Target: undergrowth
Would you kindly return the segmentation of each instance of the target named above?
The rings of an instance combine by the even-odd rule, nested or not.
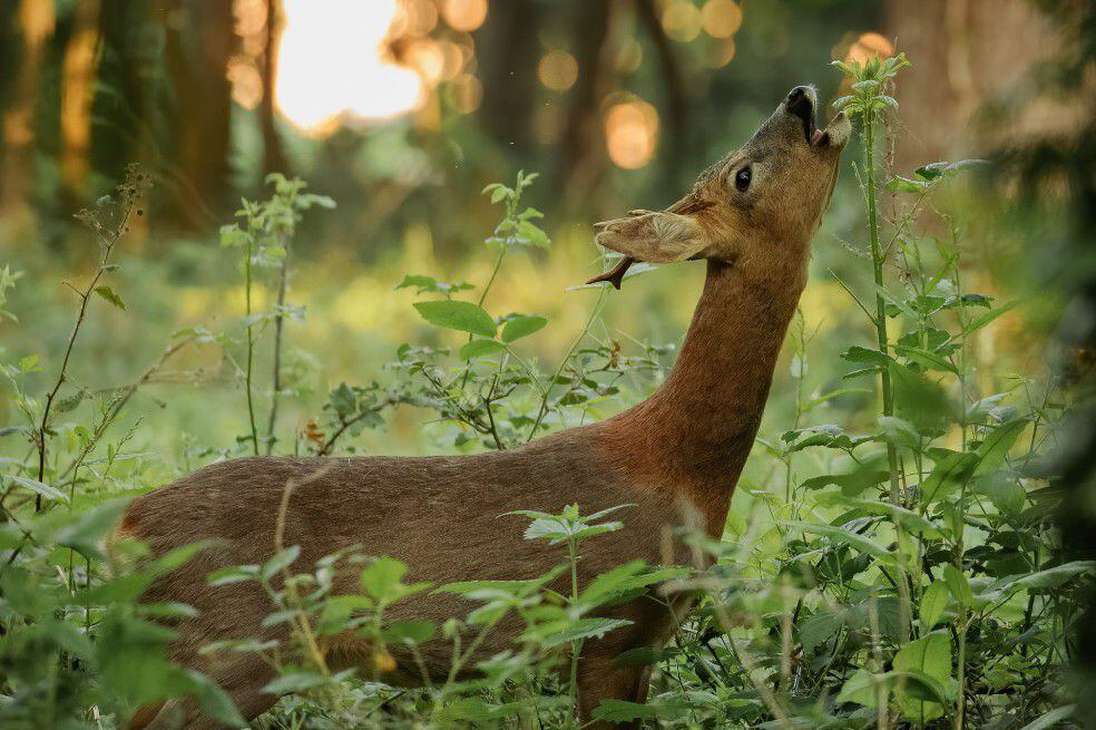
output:
[[[1069,394],[1054,381],[995,373],[974,342],[1015,306],[968,289],[963,264],[965,221],[939,211],[934,198],[976,161],[926,164],[907,177],[894,173],[886,149],[896,113],[892,87],[906,60],[900,57],[840,66],[852,86],[837,105],[859,122],[865,158],[855,167],[863,195],[869,290],[840,281],[863,316],[863,338],[846,346],[842,383],[817,382],[810,367],[813,341],[801,316],[792,329],[795,420],[759,438],[752,458],[771,464],[769,482],[749,487],[757,508],[749,520],[730,520],[723,540],[683,536],[715,560],[706,572],[628,563],[581,586],[573,566],[628,514],[585,514],[577,504],[557,515],[530,513],[526,539],[547,541],[561,551],[559,568],[536,580],[429,585],[405,582],[408,565],[351,551],[324,557],[309,572],[289,572],[299,547],[279,544],[267,562],[220,571],[211,582],[255,581],[270,595],[269,625],[288,625],[285,642],[241,639],[209,646],[205,651],[257,653],[279,671],[268,690],[289,695],[259,722],[265,727],[574,727],[575,671],[582,644],[619,628],[620,622],[596,617],[597,608],[636,590],[693,590],[701,600],[667,647],[633,652],[619,660],[656,666],[649,703],[604,702],[597,717],[678,727],[1047,727],[1070,720],[1070,628],[1077,615],[1075,595],[1094,566],[1063,561],[1052,517],[1061,497],[1052,457]],[[410,272],[395,286],[416,290],[418,315],[439,330],[427,343],[404,343],[376,381],[337,384],[308,424],[296,429],[279,420],[279,404],[297,397],[299,384],[283,358],[295,322],[305,321],[305,310],[292,304],[293,244],[303,215],[334,201],[307,192],[303,182],[272,175],[270,199],[244,202],[237,223],[223,227],[220,239],[238,263],[246,297],[246,317],[221,332],[198,326],[165,337],[163,353],[133,383],[103,391],[83,387],[69,376],[84,324],[105,304],[138,316],[112,284],[115,246],[140,208],[146,177],[133,167],[115,195],[78,214],[99,246],[99,264],[86,282],[69,285],[77,298],[62,360],[0,351],[9,396],[21,421],[3,425],[0,597],[0,725],[6,728],[118,727],[143,703],[188,695],[225,724],[241,723],[227,695],[207,679],[163,659],[171,633],[160,621],[193,612],[183,604],[141,604],[137,599],[154,577],[188,560],[200,544],[141,564],[134,545],[106,552],[102,545],[126,504],[113,498],[120,475],[140,483],[144,461],[128,458],[150,424],[126,416],[130,398],[179,352],[195,343],[217,343],[235,375],[244,405],[236,444],[208,444],[204,456],[263,454],[358,454],[361,431],[382,426],[395,408],[418,408],[443,425],[453,450],[514,449],[541,434],[594,418],[599,404],[617,403],[658,384],[670,363],[673,348],[597,336],[607,292],[602,286],[561,360],[544,366],[523,346],[550,322],[537,312],[498,312],[489,296],[512,255],[552,244],[526,200],[537,175],[519,173],[514,185],[493,184],[483,191],[502,212],[485,245],[494,263],[486,282],[443,281],[427,272]],[[410,652],[437,636],[454,644],[448,680],[409,691],[384,683],[395,650]],[[460,593],[478,607],[441,624],[386,621],[388,607],[434,590]],[[325,647],[333,635],[358,632],[374,646],[371,665],[338,673],[326,666]],[[510,652],[480,661],[476,645],[508,615],[524,626]],[[820,420],[832,400],[874,392],[879,409],[840,424]],[[6,292],[28,284],[7,264],[0,271],[0,318],[4,327],[22,326],[6,307]],[[359,575],[360,592],[336,595],[334,577],[342,570]],[[259,279],[278,293],[266,311],[257,310],[251,291]],[[47,390],[28,393],[27,375],[50,372]],[[546,588],[559,575],[572,575],[566,595]]]

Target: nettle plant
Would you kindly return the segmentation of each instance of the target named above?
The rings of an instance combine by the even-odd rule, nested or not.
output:
[[[288,484],[276,533],[277,552],[263,564],[228,567],[209,576],[210,584],[257,581],[270,598],[272,609],[262,626],[275,635],[209,643],[202,653],[235,652],[257,653],[279,673],[264,689],[275,694],[290,693],[269,716],[295,727],[326,723],[339,727],[502,726],[575,727],[576,667],[582,643],[631,623],[597,616],[599,609],[628,598],[654,584],[683,576],[681,568],[651,569],[641,561],[628,562],[581,585],[576,572],[584,550],[596,550],[596,536],[621,529],[622,523],[604,519],[627,505],[584,516],[576,504],[557,514],[522,511],[507,514],[530,518],[524,538],[563,547],[562,563],[542,576],[527,580],[477,580],[435,586],[425,582],[406,583],[407,565],[393,558],[371,556],[353,548],[318,559],[313,572],[291,573],[288,569],[301,553],[297,546],[283,547],[284,509],[293,486]],[[396,603],[413,601],[428,590],[462,596],[470,607],[466,615],[450,617],[440,625],[427,620],[387,620],[386,611]],[[371,666],[335,671],[327,663],[328,648],[349,632],[369,639],[373,654]],[[422,670],[420,689],[398,689],[384,683],[385,675],[396,667],[395,652],[408,653]],[[480,650],[485,640],[506,619],[522,627],[511,650],[487,657]],[[445,681],[433,681],[421,656],[439,641],[452,645],[452,659]],[[597,715],[604,719],[627,719],[632,711],[608,702]],[[354,593],[338,593],[339,576],[356,576]],[[564,594],[553,589],[562,576],[569,588]]]
[[[242,365],[230,355],[231,338],[222,335],[220,339],[226,345],[225,352],[244,386],[248,415],[249,432],[238,440],[242,443],[250,442],[252,454],[259,455],[262,448],[270,455],[277,440],[276,430],[280,400],[284,395],[296,395],[291,383],[286,383],[283,363],[285,346],[284,328],[287,320],[303,321],[305,313],[303,307],[291,305],[287,301],[292,245],[297,227],[306,211],[314,207],[335,208],[335,202],[329,197],[306,192],[307,184],[298,178],[290,179],[279,173],[270,173],[265,180],[275,188],[270,198],[264,201],[242,200],[242,206],[235,214],[243,223],[228,224],[220,228],[220,240],[223,247],[241,250],[245,292],[245,317],[243,322],[244,360]],[[257,337],[266,326],[273,327],[272,368],[268,416],[264,433],[261,435],[256,413],[254,372]],[[253,311],[253,268],[258,267],[277,270],[276,298],[269,311]]]
[[[454,424],[451,444],[464,450],[481,446],[501,450],[519,446],[550,429],[583,421],[592,407],[620,395],[623,378],[642,387],[665,373],[673,347],[639,342],[636,354],[626,354],[618,340],[593,333],[605,300],[605,285],[595,285],[600,291],[587,320],[554,370],[546,374],[516,349],[516,344],[545,328],[550,320],[538,314],[512,312],[493,317],[486,302],[507,257],[523,249],[550,247],[550,239],[536,223],[543,215],[521,200],[538,175],[519,172],[513,187],[494,182],[482,192],[503,209],[501,219],[484,244],[495,253],[490,276],[473,301],[459,297],[473,294],[478,287],[464,281],[447,282],[425,274],[406,274],[396,289],[413,288],[417,294],[435,298],[413,304],[422,319],[437,328],[466,334],[460,347],[402,344],[397,351],[397,359],[385,366],[395,377],[387,387],[375,382],[362,386],[342,383],[330,392],[322,417],[304,435],[317,455],[329,455],[342,435],[355,436],[365,428],[383,425],[383,410],[401,403],[434,411],[442,422]]]

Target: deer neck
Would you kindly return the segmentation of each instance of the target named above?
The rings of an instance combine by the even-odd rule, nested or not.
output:
[[[721,530],[731,494],[753,442],[767,398],[775,364],[806,279],[803,261],[787,261],[774,269],[769,261],[760,275],[747,267],[709,260],[705,285],[676,364],[665,382],[650,398],[616,418],[611,430],[617,449],[634,450],[630,461],[658,483],[679,485],[688,490],[694,506],[706,515],[710,530]]]

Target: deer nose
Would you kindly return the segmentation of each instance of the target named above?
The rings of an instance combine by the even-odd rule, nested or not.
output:
[[[801,115],[803,109],[810,109],[814,106],[815,93],[812,87],[804,85],[800,85],[793,88],[789,93],[786,99],[785,105],[788,110]]]

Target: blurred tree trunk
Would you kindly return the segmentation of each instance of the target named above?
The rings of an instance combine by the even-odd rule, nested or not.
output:
[[[35,133],[33,126],[39,68],[45,41],[53,29],[54,17],[52,4],[35,4],[33,0],[6,0],[0,4],[0,59],[4,63],[0,68],[0,158],[0,209],[13,207],[25,203],[32,187]]]
[[[79,208],[71,191],[64,185],[61,167],[64,145],[61,116],[65,74],[65,60],[76,23],[75,13],[71,7],[68,12],[61,13],[55,19],[53,31],[44,44],[40,67],[36,76],[36,90],[33,115],[34,140],[33,147],[35,173],[32,188],[29,192],[29,200],[35,211],[43,240],[51,247],[59,246],[71,219],[68,214]]]
[[[605,94],[602,54],[609,32],[610,0],[586,0],[573,18],[572,36],[574,40],[574,50],[579,72],[576,82],[570,93],[570,106],[561,141],[561,152],[559,156],[560,173],[569,206],[585,201],[606,167],[603,145],[598,144],[601,139],[599,98]],[[601,153],[595,155],[595,148]]]
[[[884,20],[885,36],[897,40],[897,48],[907,53],[914,67],[902,75],[897,89],[902,121],[908,132],[899,135],[895,161],[901,171],[925,162],[958,156],[976,156],[1000,145],[1011,132],[1020,128],[1037,131],[1053,121],[1035,110],[1012,119],[1011,126],[985,124],[987,117],[981,113],[984,102],[1008,102],[1008,94],[1039,61],[1047,59],[1061,42],[1047,20],[1029,0],[924,0],[914,3],[901,0],[887,0]]]
[[[506,0],[490,4],[490,16],[476,36],[480,48],[478,67],[481,71],[484,94],[479,116],[487,130],[506,148],[511,147],[519,154],[528,151],[532,138],[532,114],[537,86],[536,71],[540,53],[539,43],[529,38],[530,30],[541,27],[541,9],[535,0]],[[588,0],[588,4],[600,4],[604,0]]]
[[[165,51],[168,71],[174,96],[172,116],[176,125],[174,136],[175,140],[168,177],[173,198],[167,214],[171,222],[185,229],[199,231],[208,230],[223,220],[229,210],[228,188],[231,109],[230,84],[227,75],[228,60],[237,47],[231,3],[224,0],[169,0],[167,17],[172,18],[167,25]]]
[[[666,34],[660,19],[654,0],[637,0],[636,6],[638,18],[647,30],[658,54],[658,62],[663,85],[663,111],[666,121],[665,130],[662,136],[668,148],[668,153],[663,157],[671,167],[670,174],[676,174],[677,170],[673,168],[689,158],[681,151],[687,140],[686,125],[688,110],[685,79],[669,38]]]
[[[96,91],[93,103],[93,123],[90,155],[92,170],[104,180],[99,187],[108,188],[120,179],[126,164],[143,158],[141,139],[148,131],[146,115],[149,96],[143,77],[148,59],[143,59],[140,44],[147,14],[144,4],[109,0],[104,3],[99,16],[99,32],[100,44]]]
[[[261,127],[264,146],[263,175],[273,172],[282,172],[288,174],[287,165],[281,140],[275,123],[274,86],[277,70],[278,45],[282,27],[281,3],[277,0],[267,0],[267,16],[262,70],[263,92],[260,110]]]

